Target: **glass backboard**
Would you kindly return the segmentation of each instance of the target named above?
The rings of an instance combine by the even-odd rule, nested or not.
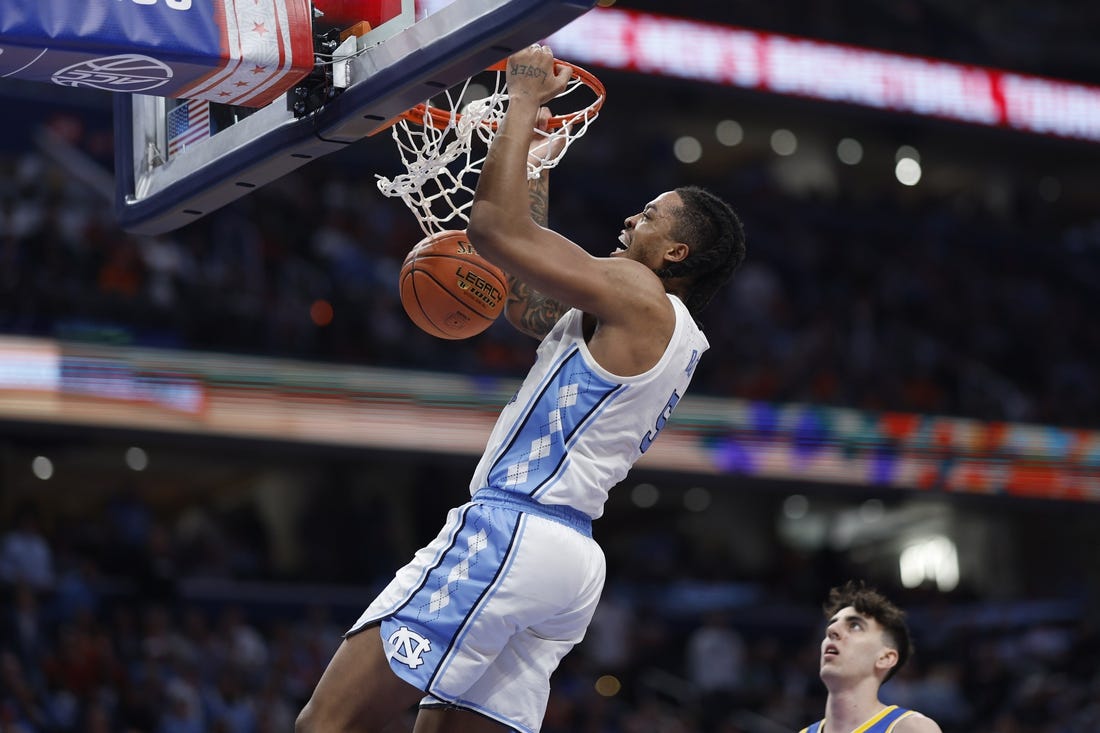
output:
[[[313,74],[277,100],[257,110],[135,94],[120,94],[115,98],[116,212],[120,225],[133,233],[156,234],[177,229],[321,156],[332,153],[385,128],[394,117],[445,89],[461,82],[526,45],[542,40],[592,8],[596,0],[421,0],[400,0],[400,13],[362,35],[351,35],[341,42],[334,29],[318,41],[319,63]],[[314,24],[323,30],[323,18]]]

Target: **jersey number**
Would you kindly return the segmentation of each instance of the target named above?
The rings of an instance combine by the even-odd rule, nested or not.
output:
[[[663,428],[671,415],[673,410],[680,399],[680,395],[674,390],[667,403],[658,415],[654,428],[648,432],[643,438],[639,446],[640,452],[645,453]]]

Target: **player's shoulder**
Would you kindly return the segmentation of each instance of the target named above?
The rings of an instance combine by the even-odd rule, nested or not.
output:
[[[655,272],[643,263],[621,257],[598,258],[605,268],[601,280],[617,307],[644,322],[663,316],[671,319],[674,312],[663,281]]]
[[[893,733],[942,733],[941,729],[935,721],[928,717],[916,711],[911,711],[911,714],[906,716],[899,720],[893,729]]]
[[[606,275],[614,282],[628,282],[634,287],[639,288],[647,296],[655,296],[658,292],[663,293],[665,289],[663,282],[654,270],[645,264],[627,257],[607,256],[593,258],[606,268]]]

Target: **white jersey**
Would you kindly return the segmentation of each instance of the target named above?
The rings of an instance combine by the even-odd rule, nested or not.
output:
[[[710,345],[679,297],[668,295],[676,314],[674,333],[660,361],[642,375],[619,377],[602,368],[590,353],[582,333],[582,312],[573,308],[560,319],[539,345],[536,362],[518,391],[499,416],[470,484],[471,495],[484,488],[523,493],[542,504],[571,506],[594,519],[600,517],[610,489],[620,482],[657,436],[686,390],[700,357]]]

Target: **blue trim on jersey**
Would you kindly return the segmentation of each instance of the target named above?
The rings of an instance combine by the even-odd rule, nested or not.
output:
[[[483,488],[474,493],[472,500],[476,502],[531,514],[565,525],[591,538],[592,534],[592,520],[587,514],[567,505],[555,504],[543,504],[528,496],[519,492]]]
[[[503,549],[489,536],[498,533],[492,526],[492,519],[486,516],[487,534],[485,547],[475,554],[490,553],[487,557],[469,563],[467,579],[453,582],[449,579],[450,571],[444,577],[440,566],[440,573],[452,596],[468,595],[470,591],[477,590],[479,595],[472,603],[458,602],[448,604],[442,611],[453,609],[451,614],[438,613],[436,620],[432,620],[434,629],[442,626],[450,640],[441,658],[446,661],[437,666],[424,689],[430,689],[443,670],[450,664],[452,652],[471,620],[476,617],[477,612],[496,589],[513,560],[511,554],[519,536],[523,516],[518,514],[509,532],[509,541]],[[453,566],[472,557],[466,552],[455,553]],[[467,536],[475,536],[481,529],[475,521]],[[452,612],[465,610],[464,614],[452,622],[442,620],[450,617],[458,617]],[[492,576],[486,579],[479,571],[487,568],[492,569]],[[437,588],[444,588],[442,582]]]
[[[507,442],[504,448],[497,456],[489,473],[490,477],[493,469],[497,467],[507,454],[515,448],[516,442],[523,434],[524,427],[530,420],[533,411],[548,398],[547,393],[560,377],[561,373],[572,359],[579,354],[579,348],[574,345],[566,352],[560,356],[557,364],[551,366],[533,396],[519,413],[509,433],[512,437]]]
[[[518,491],[531,495],[560,472],[568,456],[567,448],[573,438],[611,395],[623,388],[622,384],[607,381],[593,372],[585,362],[578,348],[573,348],[525,409],[523,418],[504,451],[486,474],[489,487],[502,490]]]
[[[885,733],[890,730],[891,726],[903,717],[911,713],[910,709],[897,706],[889,706],[856,728],[859,733]],[[812,724],[803,729],[800,733],[818,733],[825,722],[824,718]]]
[[[580,350],[574,345],[570,350],[559,356],[557,364],[551,364],[541,382],[534,392],[535,396],[518,413],[512,425],[506,434],[512,436],[510,440],[501,440],[502,447],[494,458],[493,466],[512,448],[518,433],[519,428],[528,418],[532,405],[537,403],[551,381],[556,378],[557,374],[571,356]]]
[[[877,730],[887,731],[892,724],[902,717],[910,712],[910,710],[902,707],[896,707],[882,718],[873,726],[868,729],[868,733]]]
[[[613,401],[616,397],[625,393],[627,385],[620,384],[597,405],[595,409],[585,416],[582,422],[577,425],[567,440],[566,447],[566,458],[554,473],[541,483],[532,494],[536,500],[550,491],[560,476],[568,470],[571,460],[569,453],[573,446],[583,435],[587,428],[597,420],[602,413]]]

